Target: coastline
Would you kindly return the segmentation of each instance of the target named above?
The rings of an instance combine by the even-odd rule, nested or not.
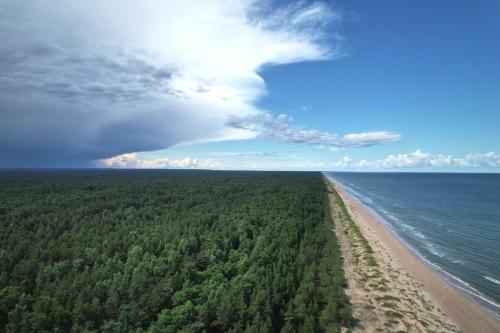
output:
[[[462,294],[443,277],[424,263],[417,255],[404,245],[398,237],[366,207],[346,191],[343,186],[327,175],[323,177],[333,186],[344,203],[350,216],[357,225],[368,242],[374,250],[374,254],[381,267],[404,271],[409,279],[407,283],[409,289],[416,288],[416,293],[420,291],[427,296],[432,305],[427,309],[422,310],[425,315],[434,318],[438,322],[446,321],[449,317],[449,322],[455,324],[462,332],[500,332],[500,323],[485,310]],[[443,318],[438,318],[441,312],[447,315]],[[354,285],[357,281],[352,281]]]

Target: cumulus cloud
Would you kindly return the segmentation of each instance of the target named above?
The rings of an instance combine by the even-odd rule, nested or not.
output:
[[[374,131],[348,134],[341,136],[327,132],[309,129],[303,129],[291,126],[292,117],[282,114],[275,117],[269,114],[261,113],[256,115],[247,117],[235,117],[228,122],[228,126],[256,133],[256,135],[263,138],[285,143],[295,143],[318,146],[318,148],[335,151],[341,148],[363,147],[391,143],[401,140],[401,134],[392,132],[382,131]]]
[[[224,168],[224,165],[218,162],[207,160],[201,160],[188,157],[181,159],[157,158],[144,158],[138,153],[128,153],[99,161],[98,166],[107,168],[136,169],[219,169]]]
[[[369,160],[363,159],[355,161],[347,157],[345,157],[331,164],[332,168],[349,169],[419,169],[423,168],[436,169],[468,169],[473,168],[494,169],[500,167],[500,155],[495,152],[480,153],[468,154],[462,157],[454,157],[450,155],[436,154],[427,153],[419,149],[411,153],[396,154],[392,154],[382,159]]]
[[[241,152],[212,152],[205,154],[208,155],[220,156],[239,157],[265,157],[277,155],[280,153],[276,151],[243,151]]]
[[[240,159],[231,161],[214,159],[199,159],[187,157],[183,159],[149,158],[139,153],[125,154],[100,161],[97,166],[115,168],[142,168],[163,169],[182,168],[230,170],[317,170],[321,171],[344,170],[416,170],[420,169],[437,170],[498,170],[500,166],[500,155],[495,152],[468,154],[462,157],[455,157],[448,155],[426,153],[421,150],[417,150],[411,153],[391,155],[381,159],[369,160],[365,159],[355,160],[347,156],[335,161],[327,162],[318,162],[302,160],[279,159],[275,160],[265,159]],[[229,156],[240,156],[251,157],[270,156],[265,152],[235,152],[235,154],[231,153],[216,153],[212,155]]]
[[[222,140],[254,138],[258,133],[226,125],[230,117],[252,117],[262,112],[253,103],[267,93],[265,83],[259,73],[263,66],[329,59],[339,56],[331,26],[340,20],[340,15],[324,3],[295,2],[290,5],[277,5],[269,1],[257,0],[215,1],[194,0],[174,1],[163,0],[137,1],[127,0],[87,1],[15,0],[2,0],[0,4],[0,123],[0,153],[2,166],[45,165],[53,162],[64,165],[106,158],[132,152],[155,150],[175,145]]]

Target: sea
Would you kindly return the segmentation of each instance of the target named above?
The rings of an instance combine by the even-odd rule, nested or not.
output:
[[[370,210],[411,250],[426,264],[439,273],[460,291],[500,320],[500,174],[440,173],[372,173],[326,172],[325,174],[337,181],[353,196]]]

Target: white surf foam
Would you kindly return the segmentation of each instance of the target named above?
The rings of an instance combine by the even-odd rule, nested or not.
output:
[[[401,223],[400,224],[401,226],[406,229],[411,230],[415,230],[415,229],[414,227],[407,224]]]
[[[418,231],[414,231],[414,235],[420,238],[425,239],[426,239],[426,236],[422,234],[422,233]],[[429,243],[428,245],[429,247],[433,247],[433,245]]]
[[[494,278],[488,276],[484,276],[482,277],[489,281],[494,283],[500,285],[500,280],[498,280]]]

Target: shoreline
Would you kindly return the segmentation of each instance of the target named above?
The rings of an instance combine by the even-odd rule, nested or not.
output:
[[[437,274],[449,284],[464,297],[485,312],[500,324],[500,313],[497,314],[493,311],[482,305],[481,302],[490,304],[495,307],[497,303],[492,303],[492,301],[467,289],[466,286],[460,285],[459,283],[466,285],[468,284],[464,281],[448,272],[438,265],[426,258],[420,253],[410,244],[400,236],[394,228],[377,212],[372,208],[364,203],[348,190],[347,190],[345,185],[330,177],[330,180],[334,182],[336,187],[340,187],[344,193],[350,197],[350,200],[353,200],[374,216],[376,220],[392,233],[392,236],[396,238],[411,253],[422,263],[433,272]],[[455,284],[453,280],[460,282]],[[325,175],[327,178],[331,176]]]
[[[463,332],[500,332],[500,323],[484,309],[459,291],[437,271],[428,266],[422,259],[402,242],[396,234],[387,226],[367,207],[361,203],[344,189],[342,185],[329,176],[324,174],[325,179],[334,187],[344,203],[350,215],[372,247],[379,251],[377,259],[382,259],[384,266],[392,265],[393,258],[397,267],[410,274],[411,278],[419,284],[420,288],[429,298],[431,302],[444,312],[451,321]]]

